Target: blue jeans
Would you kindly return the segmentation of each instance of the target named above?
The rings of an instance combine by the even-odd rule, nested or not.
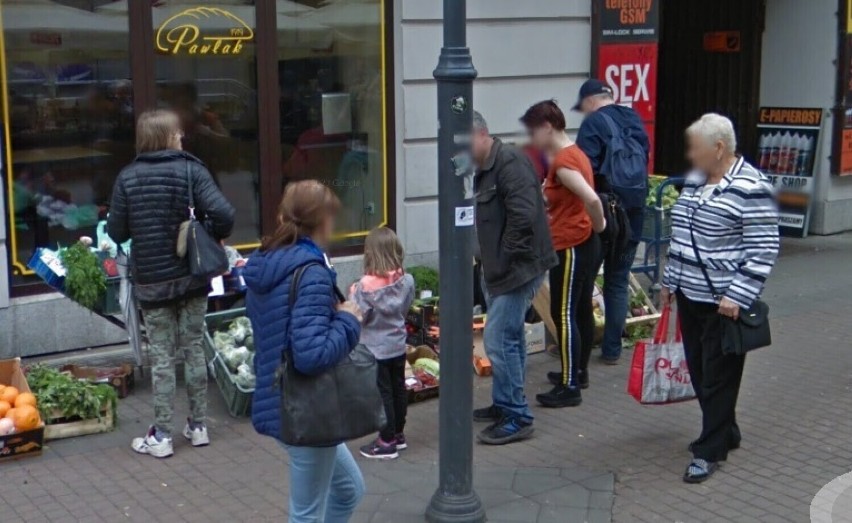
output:
[[[289,523],[345,523],[349,521],[356,507],[364,495],[365,487],[361,471],[345,444],[340,444],[335,447],[306,447],[284,446],[290,457],[290,482]]]
[[[605,360],[616,360],[621,356],[622,348],[622,336],[625,326],[628,311],[629,299],[628,287],[630,271],[635,258],[638,246],[638,242],[631,241],[621,257],[614,261],[607,259],[603,260],[604,274],[604,287],[603,291],[605,314],[605,327],[602,345],[602,355]]]
[[[492,390],[493,404],[502,410],[505,415],[519,418],[527,422],[532,422],[533,415],[528,405],[524,391],[525,381],[526,359],[525,328],[524,319],[534,297],[544,280],[544,274],[510,292],[491,297],[483,285],[487,306],[487,319],[484,335],[484,342],[486,354],[492,365]]]

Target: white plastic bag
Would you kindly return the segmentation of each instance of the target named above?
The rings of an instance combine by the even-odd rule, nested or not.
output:
[[[680,330],[679,320],[675,317],[676,326],[672,335],[670,331],[671,306],[667,305],[663,310],[653,340],[642,340],[636,343],[628,385],[628,391],[639,403],[660,405],[690,400],[696,398],[689,373]]]

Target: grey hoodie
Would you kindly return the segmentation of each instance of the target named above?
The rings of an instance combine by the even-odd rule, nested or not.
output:
[[[363,313],[363,319],[360,341],[369,348],[377,360],[385,360],[405,355],[407,333],[405,326],[406,315],[414,299],[415,289],[413,276],[397,273],[384,277],[366,276],[352,286],[351,297],[359,306]],[[376,287],[376,283],[385,280],[384,285]]]

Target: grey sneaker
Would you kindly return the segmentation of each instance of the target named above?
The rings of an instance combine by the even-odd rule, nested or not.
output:
[[[152,425],[145,437],[138,438],[134,438],[131,444],[133,450],[141,454],[145,454],[160,458],[166,458],[173,455],[173,442],[172,438],[168,437],[157,438],[156,434],[156,430]]]
[[[188,419],[183,432],[184,437],[191,442],[192,446],[197,447],[205,446],[209,444],[209,438],[207,429],[205,424],[201,423],[193,426]]]

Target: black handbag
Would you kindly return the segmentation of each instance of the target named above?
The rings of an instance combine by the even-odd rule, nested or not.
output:
[[[732,355],[742,355],[754,350],[771,345],[771,332],[769,318],[769,306],[760,299],[756,299],[749,309],[741,309],[737,320],[725,316],[721,316],[721,346],[723,354]],[[695,239],[693,228],[690,221],[689,231],[692,245],[699,267],[714,298],[720,298],[710,278],[705,265],[702,260]]]
[[[229,264],[226,252],[221,243],[215,240],[205,228],[203,223],[196,218],[195,211],[192,176],[188,160],[186,165],[189,199],[189,220],[180,227],[186,227],[186,254],[189,264],[190,272],[194,277],[211,279],[228,272]],[[179,234],[179,244],[185,234]]]
[[[331,446],[377,432],[386,424],[386,417],[381,397],[377,385],[377,361],[365,345],[359,344],[334,367],[316,376],[305,375],[296,370],[287,351],[284,351],[281,373],[281,439],[283,443],[294,446],[323,447]],[[290,285],[289,300],[291,311],[294,306],[301,278],[308,267],[321,264],[309,264],[300,267],[295,272]],[[342,294],[335,288],[338,299],[344,301]]]
[[[607,225],[606,230],[602,233],[601,238],[605,242],[604,247],[603,258],[618,261],[624,254],[631,238],[631,233],[628,214],[617,196],[613,193],[609,192],[598,193],[602,203],[604,213],[604,217]]]

